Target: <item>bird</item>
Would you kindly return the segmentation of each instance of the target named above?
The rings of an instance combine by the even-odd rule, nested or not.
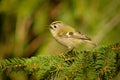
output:
[[[66,46],[69,50],[70,51],[74,49],[76,47],[81,43],[85,41],[86,42],[88,42],[96,46],[98,44],[94,42],[91,40],[92,39],[88,37],[84,34],[79,31],[76,30],[72,27],[68,25],[61,21],[55,21],[51,23],[49,27],[50,31],[52,35],[55,39],[55,40],[64,46]]]

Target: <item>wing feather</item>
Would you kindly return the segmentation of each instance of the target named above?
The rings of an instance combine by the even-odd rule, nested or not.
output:
[[[70,32],[66,33],[65,37],[68,38],[74,38],[78,39],[87,40],[91,41],[91,38],[88,37],[80,32],[76,31],[72,32]]]

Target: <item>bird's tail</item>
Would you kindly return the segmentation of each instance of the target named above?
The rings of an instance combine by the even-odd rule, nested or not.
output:
[[[98,44],[98,43],[91,40],[85,40],[86,42],[90,43],[95,46],[99,45]]]

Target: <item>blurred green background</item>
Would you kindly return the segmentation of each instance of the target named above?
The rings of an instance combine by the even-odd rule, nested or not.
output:
[[[18,57],[29,57],[37,55],[45,54],[49,54],[61,52],[62,49],[64,51],[65,48],[63,47],[54,40],[49,30],[49,24],[54,21],[59,20],[64,22],[67,24],[72,26],[80,31],[90,37],[100,45],[110,44],[116,42],[120,41],[120,0],[0,0],[0,60],[7,58]],[[79,47],[79,48],[83,49],[83,46]],[[23,80],[21,79],[14,79],[17,80]],[[12,76],[11,78],[13,80],[14,80]]]

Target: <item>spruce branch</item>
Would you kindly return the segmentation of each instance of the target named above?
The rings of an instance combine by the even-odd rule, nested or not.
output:
[[[13,71],[18,71],[22,70],[29,75],[34,76],[35,79],[38,80],[113,80],[116,75],[120,73],[120,43],[115,43],[117,44],[113,44],[105,46],[98,47],[91,51],[74,51],[67,53],[66,53],[62,55],[43,55],[35,57],[29,58],[16,58],[6,59],[0,62],[0,71],[2,75],[3,71],[5,73]]]

